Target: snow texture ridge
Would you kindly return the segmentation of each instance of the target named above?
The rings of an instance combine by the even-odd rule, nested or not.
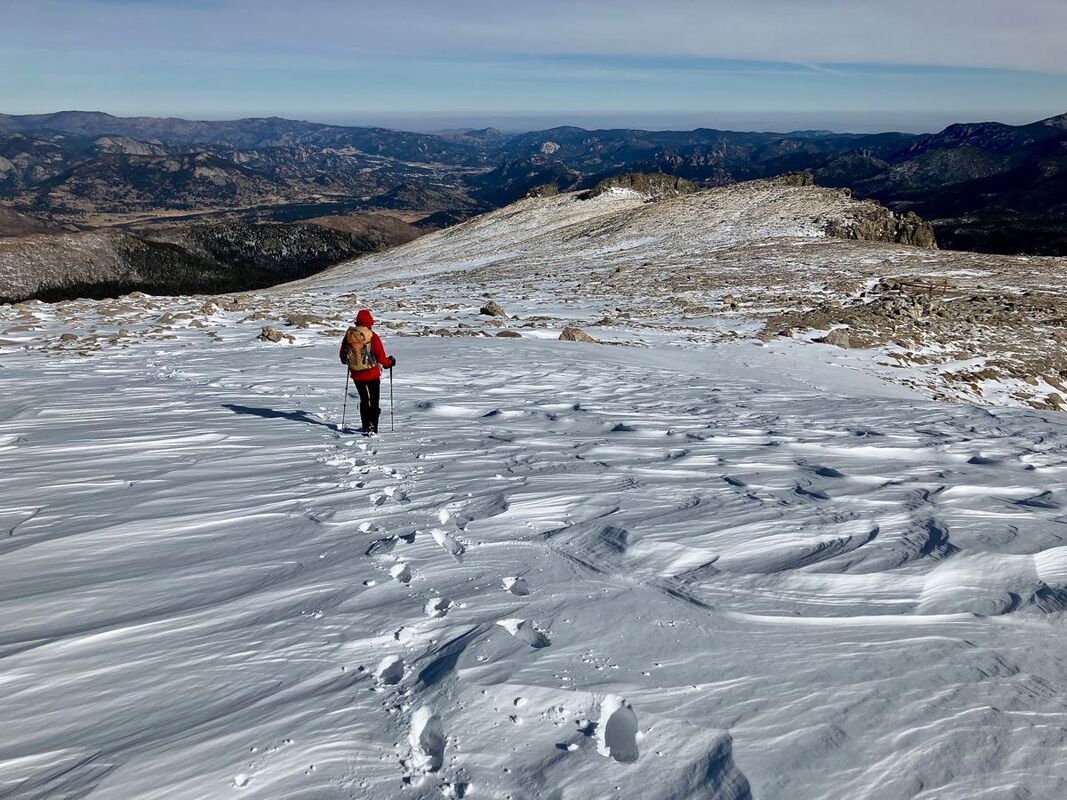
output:
[[[759,188],[760,202],[688,195],[654,204],[623,194],[532,199],[305,284],[239,297],[144,298],[0,307],[0,686],[0,726],[16,734],[0,740],[0,796],[18,798],[528,798],[595,798],[751,800],[1059,797],[1067,794],[1065,620],[1067,605],[1067,449],[1062,414],[1011,405],[933,402],[923,384],[904,385],[882,354],[815,345],[802,338],[753,339],[759,321],[722,307],[760,280],[783,297],[849,263],[849,282],[919,258],[949,265],[952,254],[828,239],[782,188]],[[336,349],[347,322],[359,307],[373,307],[387,351],[397,355],[392,433],[387,379],[380,438],[338,429],[346,380]],[[715,280],[720,314],[707,311],[707,296],[665,284],[698,273]],[[597,330],[598,344],[557,341],[572,321]],[[729,217],[786,238],[741,240]],[[505,307],[508,320],[478,314],[488,295]],[[275,343],[255,339],[267,323],[293,336]],[[678,231],[678,208],[708,223]],[[643,262],[655,253],[672,268],[645,274]],[[1033,264],[1033,282],[1054,274]]]

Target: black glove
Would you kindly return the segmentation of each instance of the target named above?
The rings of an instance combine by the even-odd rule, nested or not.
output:
[[[395,367],[397,361],[395,356],[390,356],[389,358],[390,368]]]

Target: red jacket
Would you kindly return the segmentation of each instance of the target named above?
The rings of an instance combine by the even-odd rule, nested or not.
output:
[[[379,365],[365,370],[350,370],[350,374],[353,380],[359,382],[365,382],[380,379],[381,375],[381,367],[391,368],[389,358],[378,335],[373,333],[370,349],[375,359]],[[356,320],[357,324],[370,328],[374,325],[374,319],[368,310],[364,309],[359,312]],[[348,345],[343,337],[339,352],[339,358],[341,362],[347,364],[348,360]]]

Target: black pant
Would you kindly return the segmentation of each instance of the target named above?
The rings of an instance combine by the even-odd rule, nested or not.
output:
[[[379,403],[381,382],[380,378],[367,381],[354,381],[360,400],[360,413],[362,424],[363,432],[377,432],[379,419],[381,411]]]

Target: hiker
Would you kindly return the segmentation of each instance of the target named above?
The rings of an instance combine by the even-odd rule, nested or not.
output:
[[[372,329],[375,320],[369,310],[363,309],[358,312],[355,325],[347,330],[341,344],[339,352],[340,362],[348,365],[351,378],[355,384],[360,398],[360,412],[363,435],[377,434],[380,412],[381,366],[390,369],[396,364],[396,358],[387,355],[379,337]]]

